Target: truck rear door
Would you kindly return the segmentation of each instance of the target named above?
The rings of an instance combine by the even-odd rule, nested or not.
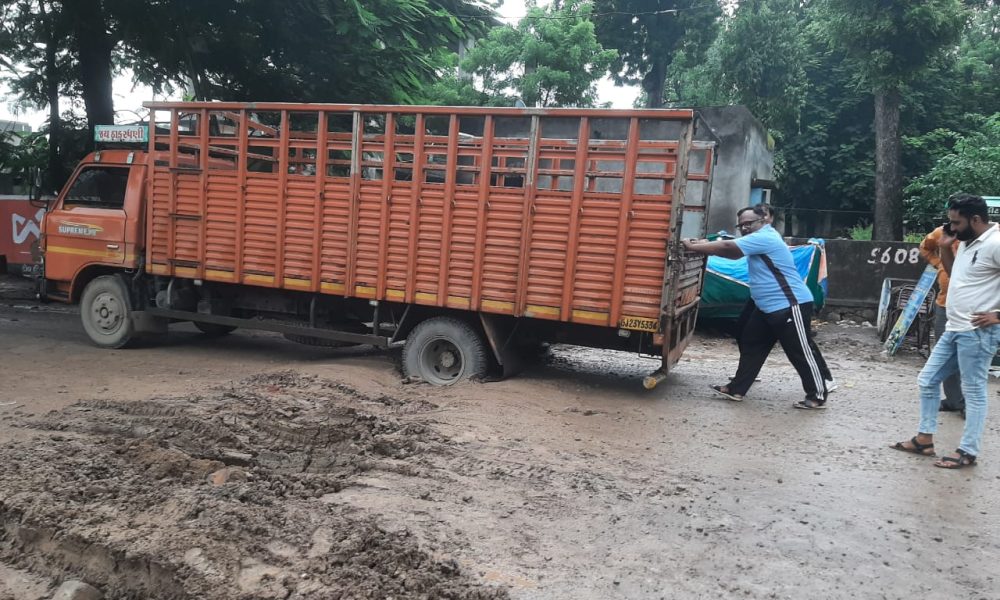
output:
[[[706,261],[706,256],[693,254],[685,255],[681,240],[692,238],[700,239],[705,237],[707,232],[707,213],[711,191],[712,173],[715,160],[715,147],[713,143],[693,141],[688,144],[682,143],[682,148],[686,148],[687,156],[678,160],[687,166],[680,180],[676,182],[677,190],[671,216],[671,233],[668,262],[664,279],[664,290],[662,298],[663,346],[664,374],[677,362],[693,336],[698,311]]]

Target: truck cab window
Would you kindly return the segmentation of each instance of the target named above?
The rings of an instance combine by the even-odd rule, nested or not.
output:
[[[64,206],[82,206],[95,208],[118,209],[123,208],[125,194],[129,172],[129,168],[117,167],[92,167],[82,170],[68,192],[64,201]]]

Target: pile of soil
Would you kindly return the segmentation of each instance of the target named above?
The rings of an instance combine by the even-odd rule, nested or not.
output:
[[[73,575],[99,586],[108,598],[220,599],[253,598],[404,598],[489,599],[508,597],[505,589],[474,582],[448,554],[447,544],[435,548],[395,523],[388,526],[352,507],[328,500],[375,470],[418,478],[425,476],[427,454],[447,454],[450,441],[421,415],[436,407],[426,400],[368,396],[345,384],[285,372],[257,377],[203,394],[129,402],[85,401],[39,418],[18,417],[14,424],[32,433],[0,449],[0,559],[57,579]]]

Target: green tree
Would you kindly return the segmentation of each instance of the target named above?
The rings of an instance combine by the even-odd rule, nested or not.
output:
[[[18,183],[26,188],[29,195],[34,198],[39,198],[44,188],[38,188],[39,175],[45,168],[48,154],[46,137],[40,132],[24,134],[0,134],[0,171],[11,174],[17,186]]]
[[[902,188],[903,178],[900,122],[901,88],[931,62],[943,49],[957,41],[967,16],[960,0],[927,0],[919,3],[906,0],[887,0],[880,2],[865,0],[825,0],[825,25],[831,41],[845,52],[859,85],[871,90],[874,95],[875,119],[875,218],[873,236],[877,239],[901,239],[903,232],[902,209]]]
[[[592,4],[580,0],[570,0],[560,5],[555,4],[542,8],[529,2],[527,15],[515,26],[505,26],[494,28],[468,52],[461,65],[467,77],[448,77],[435,93],[460,101],[484,105],[511,105],[516,96],[529,106],[593,106],[597,101],[596,82],[604,76],[617,53],[613,50],[605,50],[596,39],[594,24],[591,20]]]
[[[703,61],[707,49],[716,37],[721,10],[717,2],[702,0],[593,0],[598,39],[604,47],[618,50],[618,56],[611,66],[613,78],[619,84],[641,84],[647,107],[656,108],[664,106],[668,73],[675,58],[682,55],[686,65],[694,65]]]
[[[801,4],[796,0],[748,0],[740,3],[720,35],[718,46],[718,66],[721,86],[737,103],[745,105],[773,132],[796,126],[801,108],[805,101],[806,59],[805,41],[799,29],[803,21]]]
[[[50,108],[49,127],[52,139],[49,171],[55,179],[64,154],[58,98],[82,99],[90,131],[96,124],[114,122],[111,77],[117,69],[130,68],[138,81],[153,85],[157,91],[190,83],[197,98],[222,100],[364,102],[411,102],[427,82],[436,79],[446,54],[468,38],[484,34],[493,22],[492,10],[474,0],[291,0],[280,3],[264,0],[220,0],[209,2],[178,0],[139,2],[132,0],[0,0],[0,72],[25,103]]]
[[[59,97],[77,92],[72,87],[74,65],[68,57],[67,47],[70,29],[69,24],[61,15],[55,3],[44,0],[25,0],[0,6],[3,17],[0,21],[0,80],[20,98],[22,104],[43,109],[47,107],[49,112],[46,130],[48,136],[47,153],[47,168],[43,170],[42,186],[48,192],[61,187],[67,174],[64,162],[64,148],[67,143],[63,119],[59,111]]]
[[[943,219],[948,196],[956,192],[964,192],[982,195],[1000,195],[1000,112],[981,120],[976,132],[960,137],[955,144],[953,151],[941,157],[928,172],[914,179],[904,190],[907,195],[905,219],[909,229],[927,231]]]
[[[206,3],[172,0],[159,3],[151,19],[150,8],[129,0],[114,0],[122,3],[122,34],[128,49],[127,62],[141,80],[157,86],[168,86],[182,76],[192,83],[196,97],[205,99],[326,101],[337,102],[412,102],[426,84],[437,78],[447,53],[469,38],[484,34],[493,22],[492,12],[471,0],[375,0],[369,1],[299,0],[277,3],[270,0],[228,0]],[[155,36],[145,28],[150,21],[158,24]]]

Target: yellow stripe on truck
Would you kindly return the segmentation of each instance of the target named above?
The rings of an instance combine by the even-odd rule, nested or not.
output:
[[[111,258],[119,258],[121,255],[121,251],[110,251],[88,250],[76,248],[57,246],[46,246],[45,253],[92,257],[104,259]],[[127,255],[123,258],[128,261],[136,260],[134,255]]]

